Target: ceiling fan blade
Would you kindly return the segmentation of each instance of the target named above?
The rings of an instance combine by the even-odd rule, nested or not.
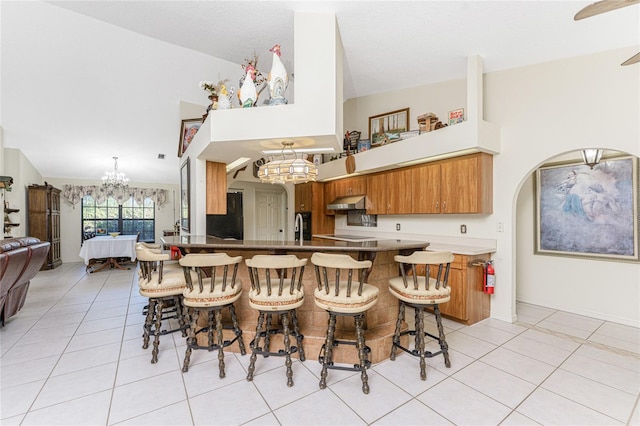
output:
[[[587,6],[582,9],[574,16],[574,20],[578,20],[582,19],[603,13],[639,3],[640,0],[602,0]]]
[[[640,62],[640,53],[637,54],[628,59],[620,65],[624,66],[629,65]]]

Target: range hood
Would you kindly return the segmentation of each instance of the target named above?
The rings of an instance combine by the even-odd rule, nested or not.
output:
[[[327,209],[332,210],[362,210],[366,209],[366,196],[362,195],[352,196],[339,197],[337,198],[327,205]]]

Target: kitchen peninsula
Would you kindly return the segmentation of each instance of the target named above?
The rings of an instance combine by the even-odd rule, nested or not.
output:
[[[188,236],[167,236],[162,238],[164,245],[178,247],[183,254],[203,252],[225,252],[231,256],[241,256],[246,259],[258,254],[293,254],[301,258],[310,258],[314,252],[346,253],[362,260],[370,260],[374,263],[366,278],[369,284],[376,285],[380,290],[377,304],[367,312],[366,323],[366,341],[371,350],[370,360],[375,363],[388,358],[390,351],[397,313],[397,300],[388,293],[388,279],[399,274],[394,258],[396,254],[408,254],[417,250],[424,250],[430,243],[423,241],[417,241],[386,239],[357,242],[332,240],[304,241],[268,241],[226,240],[204,235],[190,235]],[[304,271],[305,302],[297,311],[308,360],[317,359],[325,338],[328,316],[325,311],[315,306],[312,293],[317,285],[313,266],[310,261]],[[243,285],[243,295],[235,307],[246,344],[252,339],[255,333],[257,314],[248,304],[248,295],[250,288],[250,281],[244,261],[238,273]],[[350,340],[354,338],[353,323],[344,318],[339,318],[336,327],[336,338]],[[334,357],[336,362],[345,363],[357,362],[357,355],[355,351],[338,347]]]

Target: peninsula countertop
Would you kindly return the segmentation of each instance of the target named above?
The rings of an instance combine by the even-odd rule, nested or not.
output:
[[[211,249],[240,250],[293,251],[326,251],[379,252],[401,250],[421,250],[429,246],[429,242],[397,239],[382,239],[374,241],[361,241],[357,242],[349,241],[328,240],[294,241],[245,240],[230,240],[204,235],[187,235],[185,236],[165,236],[161,238],[163,243],[168,246],[174,246],[185,249]]]

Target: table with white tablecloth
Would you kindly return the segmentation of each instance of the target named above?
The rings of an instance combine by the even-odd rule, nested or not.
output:
[[[127,269],[118,263],[118,258],[129,258],[133,263],[136,259],[135,245],[137,240],[137,235],[119,235],[115,237],[109,236],[98,236],[84,241],[79,254],[84,260],[88,270],[97,259],[103,259],[106,261],[100,267],[91,271],[94,272],[104,269],[108,266],[112,268]]]

